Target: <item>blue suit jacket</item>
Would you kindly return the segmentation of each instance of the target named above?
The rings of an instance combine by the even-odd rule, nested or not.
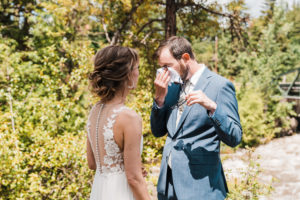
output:
[[[171,152],[172,172],[173,182],[176,193],[179,200],[197,200],[201,199],[210,200],[224,199],[228,191],[224,174],[220,158],[220,140],[226,144],[233,147],[241,143],[242,133],[238,111],[238,107],[233,84],[226,79],[205,68],[194,89],[195,90],[201,90],[212,100],[216,102],[217,108],[211,117],[205,108],[198,104],[190,106],[186,106],[182,114],[176,129],[177,108],[171,109],[172,106],[178,102],[180,90],[180,86],[173,84],[169,87],[163,108],[158,108],[154,101],[151,114],[151,126],[152,132],[157,138],[168,134],[164,148],[161,164],[160,174],[157,186],[158,195],[160,199],[167,194],[166,188],[167,164],[168,158]]]

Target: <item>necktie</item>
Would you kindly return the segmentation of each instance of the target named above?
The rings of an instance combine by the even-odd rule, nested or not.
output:
[[[186,105],[186,101],[185,98],[188,93],[189,93],[191,85],[191,83],[188,79],[185,84],[181,87],[183,87],[183,89],[180,94],[180,96],[178,102],[179,106],[178,104],[178,110],[176,124],[176,128],[180,119],[184,109]]]

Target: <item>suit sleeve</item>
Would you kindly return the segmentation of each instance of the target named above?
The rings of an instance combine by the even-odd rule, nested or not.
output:
[[[160,137],[164,136],[167,132],[167,126],[166,128],[167,120],[167,116],[168,112],[167,107],[165,104],[163,107],[158,107],[154,100],[151,112],[150,123],[151,121],[151,128],[152,132],[155,137]]]
[[[209,116],[211,119],[218,135],[221,140],[226,144],[232,147],[236,146],[241,142],[242,138],[242,128],[240,123],[240,119],[238,111],[238,105],[235,93],[235,88],[231,82],[227,81],[225,85],[220,90],[216,101],[217,107],[213,115]]]

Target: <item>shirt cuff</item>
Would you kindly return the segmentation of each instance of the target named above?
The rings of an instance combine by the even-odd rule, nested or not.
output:
[[[154,98],[153,99],[153,107],[157,109],[160,109],[164,107],[164,105],[162,106],[158,106]]]
[[[207,111],[208,116],[211,118],[213,118],[215,113],[216,113],[217,107],[218,107],[218,105],[212,114],[212,111],[208,110]]]

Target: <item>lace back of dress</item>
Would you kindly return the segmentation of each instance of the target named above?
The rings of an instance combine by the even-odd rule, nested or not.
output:
[[[126,108],[125,106],[120,107],[115,109],[111,109],[107,108],[102,104],[97,104],[91,109],[87,125],[88,133],[89,140],[94,154],[95,160],[97,164],[97,172],[102,174],[119,173],[124,171],[124,166],[123,153],[115,141],[113,129],[116,118],[120,112]]]

